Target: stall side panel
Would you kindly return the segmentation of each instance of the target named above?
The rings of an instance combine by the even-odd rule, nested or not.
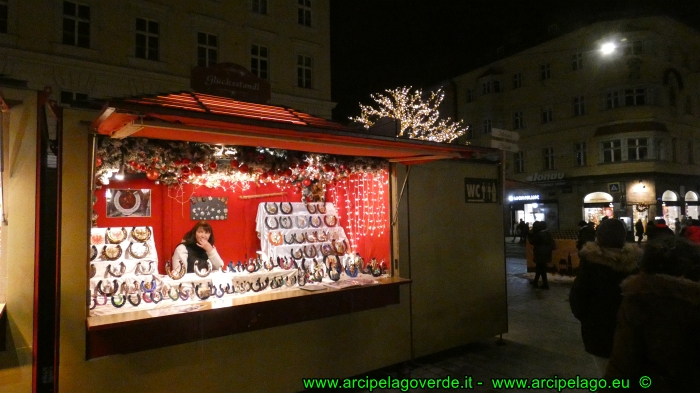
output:
[[[507,331],[507,309],[502,211],[497,199],[498,166],[451,161],[445,161],[413,166],[410,171],[406,199],[409,226],[404,229],[408,232],[409,255],[402,255],[403,260],[409,257],[411,286],[413,356],[418,357],[468,343],[481,338],[497,335]],[[465,181],[473,188],[475,183],[469,179],[481,179],[485,181],[478,186],[482,188],[468,197]]]
[[[7,275],[4,300],[0,302],[6,302],[6,314],[7,318],[5,351],[0,351],[0,391],[10,393],[32,391],[32,362],[33,334],[35,237],[36,149],[36,92],[3,89],[3,99],[23,102],[2,115],[9,116],[9,145],[6,150],[9,154],[9,164],[4,167],[5,205],[4,211],[7,221],[2,226],[2,273]]]

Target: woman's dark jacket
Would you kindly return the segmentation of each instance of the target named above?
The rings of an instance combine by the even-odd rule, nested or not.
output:
[[[637,271],[638,261],[641,255],[638,246],[631,244],[626,244],[622,249],[612,248],[600,248],[597,243],[588,242],[579,252],[580,267],[570,293],[570,306],[574,315],[581,323],[581,333],[585,348],[588,353],[602,357],[609,357],[612,349],[618,309],[622,301],[620,283],[627,277]]]
[[[545,229],[537,232],[531,233],[528,237],[529,242],[533,245],[533,259],[536,264],[549,263],[552,259],[552,250],[556,248],[555,242],[549,231]]]

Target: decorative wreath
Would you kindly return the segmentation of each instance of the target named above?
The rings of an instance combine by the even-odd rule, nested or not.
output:
[[[641,204],[637,204],[635,208],[637,212],[643,212],[648,210],[649,209],[649,205],[648,204],[640,203]]]

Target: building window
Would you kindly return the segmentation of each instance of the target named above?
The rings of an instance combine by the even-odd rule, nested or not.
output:
[[[474,99],[474,93],[473,89],[467,89],[466,101],[467,103],[471,103]]]
[[[516,89],[521,87],[522,85],[522,78],[521,73],[517,73],[513,75],[513,89]]]
[[[466,129],[466,134],[465,132],[466,139],[473,139],[474,137],[474,130],[472,125],[470,124],[469,124]]]
[[[197,46],[198,66],[207,67],[217,64],[218,56],[218,43],[217,36],[208,33],[198,32],[197,39]]]
[[[606,141],[601,143],[602,148],[602,152],[603,162],[608,163],[621,161],[622,157],[621,152],[621,140],[612,140],[610,141]]]
[[[643,160],[648,158],[648,138],[628,138],[627,141],[628,160]]]
[[[644,53],[643,46],[643,41],[633,41],[633,42],[627,45],[624,50],[625,55],[640,55]]]
[[[305,26],[311,26],[311,0],[298,0],[298,24]]]
[[[574,97],[573,102],[573,110],[574,116],[581,116],[585,114],[585,107],[584,96],[577,96],[579,97]]]
[[[86,5],[65,1],[63,3],[63,35],[62,44],[86,48],[90,48],[90,7]],[[7,5],[6,1],[4,5],[5,13],[5,26],[7,23]]]
[[[500,81],[496,80],[494,80],[493,83],[493,91],[497,93],[500,92],[501,92],[501,88]]]
[[[515,166],[514,169],[515,173],[524,173],[524,155],[522,151],[514,153],[514,162]]]
[[[79,93],[67,91],[60,91],[60,100],[61,104],[71,105],[76,102],[83,101],[88,101],[88,95],[84,93]]]
[[[548,148],[543,148],[542,153],[543,151],[543,159],[544,169],[549,170],[555,169],[554,168],[554,149],[551,147],[546,147]]]
[[[572,56],[572,70],[576,71],[582,69],[582,53],[577,53],[573,55]]]
[[[685,114],[692,115],[693,113],[692,97],[691,96],[687,96],[686,98],[685,107]]]
[[[135,57],[140,58],[157,61],[159,60],[159,23],[155,21],[142,18],[136,18],[136,34]]]
[[[575,143],[575,165],[578,166],[586,166],[587,164],[587,147],[586,142],[577,142],[579,143]]]
[[[547,107],[546,107],[542,109],[541,116],[542,123],[548,123],[552,121],[553,119],[553,113],[551,108]]]
[[[482,83],[482,95],[485,95],[490,93],[491,91],[491,81],[487,81]]]
[[[252,12],[265,15],[266,13],[267,15],[267,0],[252,0],[252,9],[251,7]]]
[[[484,118],[482,122],[482,133],[486,134],[490,134],[491,132],[492,126],[492,122],[491,118]]]
[[[612,92],[608,92],[606,95],[606,109],[611,109],[618,108],[619,106],[619,94],[616,90]]]
[[[646,92],[644,88],[638,88],[634,89],[624,89],[625,101],[625,106],[631,106],[646,105]]]
[[[0,33],[8,33],[8,0],[0,0]]]
[[[308,56],[298,55],[297,58],[297,80],[298,78],[297,86],[304,88],[312,88],[312,58]]]
[[[263,79],[268,79],[269,66],[268,49],[267,47],[254,44],[251,47],[251,64],[250,69],[252,73],[259,77]],[[310,70],[309,72],[309,81],[310,79]],[[309,65],[310,68],[310,62]]]
[[[541,65],[541,72],[540,76],[541,80],[545,80],[550,78],[550,64],[549,63]]]
[[[688,141],[688,145],[687,143],[688,149],[688,163],[690,164],[694,164],[694,150],[693,141]]]
[[[672,138],[671,141],[671,150],[672,162],[677,162],[677,138]]]
[[[517,111],[513,113],[513,129],[520,129],[525,128],[524,122],[523,115],[522,111]]]

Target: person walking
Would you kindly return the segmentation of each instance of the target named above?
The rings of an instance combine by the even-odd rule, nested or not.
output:
[[[552,260],[552,251],[556,248],[556,244],[551,234],[547,229],[547,224],[543,221],[535,221],[533,224],[533,230],[528,239],[533,246],[533,254],[535,265],[535,275],[534,279],[530,284],[537,289],[538,285],[539,277],[542,276],[542,289],[548,290],[549,288],[547,278],[547,266]]]
[[[635,228],[637,240],[637,244],[640,245],[643,239],[645,230],[644,225],[641,219],[641,217],[635,224]]]
[[[623,222],[617,219],[612,218],[601,222],[596,231],[596,242],[587,242],[579,252],[580,269],[571,288],[569,297],[571,312],[581,323],[581,334],[585,349],[592,357],[602,377],[606,364],[612,350],[618,308],[622,300],[620,285],[623,279],[636,272],[640,254],[638,246],[634,244],[626,244],[626,228]]]
[[[676,217],[674,221],[674,228],[673,230],[675,235],[677,235],[680,233],[681,227],[681,223],[678,217]]]
[[[700,385],[700,375],[698,366],[700,362],[700,330],[700,246],[680,237],[665,236],[647,244],[641,263],[641,273],[630,277],[622,282],[623,300],[619,309],[613,347],[605,378],[624,378],[632,381],[631,387],[649,388],[636,382],[648,379],[652,384],[648,390],[640,389],[633,391],[675,392],[697,392]]]
[[[520,235],[521,225],[524,222],[523,219],[520,219],[520,221],[516,223],[517,222],[514,222],[513,235],[512,243],[514,243],[517,237]]]
[[[524,244],[525,243],[529,233],[530,229],[530,228],[528,223],[521,219],[520,221],[521,221],[519,225],[520,229],[520,240],[519,242]]]

